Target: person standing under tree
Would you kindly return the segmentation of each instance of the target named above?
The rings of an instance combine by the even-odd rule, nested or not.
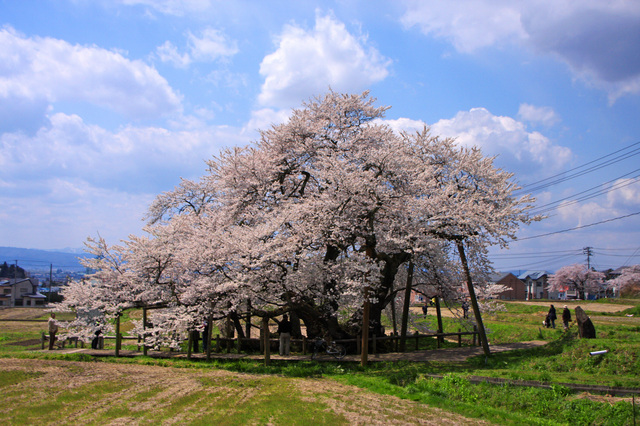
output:
[[[428,303],[427,305],[426,301],[422,307],[422,311],[425,318],[427,317],[428,313]]]
[[[55,313],[51,313],[50,317],[48,321],[49,341],[49,350],[53,350],[56,337],[55,337],[58,330],[58,327],[57,322],[55,319]]]
[[[467,301],[465,300],[464,300],[461,305],[463,312],[463,317],[464,319],[468,319],[469,311],[469,305]]]
[[[288,356],[290,353],[290,343],[292,327],[287,314],[284,314],[282,321],[278,322],[279,344],[279,353],[282,357],[284,355]]]
[[[569,309],[567,305],[564,305],[564,307],[562,315],[563,326],[565,330],[568,330],[569,326],[569,322],[571,321],[571,314]]]
[[[551,324],[551,327],[555,329],[555,321],[557,318],[555,307],[552,305],[550,305],[550,308],[548,312],[548,317]]]

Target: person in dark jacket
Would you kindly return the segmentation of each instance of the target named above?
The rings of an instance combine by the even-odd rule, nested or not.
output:
[[[571,314],[569,309],[566,304],[564,307],[562,315],[563,326],[566,331],[569,327],[569,324],[571,320]]]
[[[278,322],[279,344],[279,354],[287,357],[290,353],[290,342],[291,336],[292,326],[288,318],[288,315],[284,314],[282,321]]]
[[[552,305],[550,305],[550,310],[549,308],[548,314],[549,320],[551,324],[551,327],[555,329],[555,321],[557,318],[555,307]]]

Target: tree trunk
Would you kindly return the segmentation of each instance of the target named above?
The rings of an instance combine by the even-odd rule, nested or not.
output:
[[[491,355],[489,345],[478,304],[473,285],[472,279],[468,265],[467,259],[464,251],[464,247],[462,241],[457,241],[457,246],[463,268],[466,278],[469,294],[477,323],[480,340],[482,344],[484,352],[487,357]]]

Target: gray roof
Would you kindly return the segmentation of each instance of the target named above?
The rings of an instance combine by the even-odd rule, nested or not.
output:
[[[528,271],[518,276],[519,279],[524,280],[528,278],[533,279],[531,280],[536,280],[546,275],[549,275],[547,271]]]

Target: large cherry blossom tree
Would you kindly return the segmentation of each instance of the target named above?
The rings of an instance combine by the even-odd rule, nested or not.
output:
[[[196,328],[204,315],[245,315],[274,316],[289,311],[303,321],[309,335],[330,334],[336,338],[355,334],[361,325],[361,309],[366,293],[370,301],[373,332],[380,333],[382,311],[394,296],[394,280],[411,259],[418,269],[444,272],[461,267],[454,253],[465,246],[474,272],[487,271],[486,248],[494,243],[505,247],[520,226],[534,220],[528,213],[532,199],[527,196],[515,197],[511,174],[493,167],[493,158],[484,157],[478,149],[458,147],[453,140],[432,135],[428,128],[415,134],[396,133],[382,121],[387,107],[377,107],[368,94],[346,95],[330,92],[293,111],[289,121],[262,132],[259,140],[249,146],[228,148],[208,162],[208,173],[197,181],[184,180],[172,191],[159,195],[148,211],[147,237],[133,237],[122,246],[111,248],[99,242],[92,242],[101,281],[114,287],[114,301],[123,295],[131,304],[162,303],[179,313],[183,325]],[[351,321],[339,321],[339,314],[350,317]]]
[[[640,294],[640,265],[634,265],[623,268],[620,275],[616,278],[610,280],[606,283],[608,288],[615,289],[617,294],[623,295],[627,294],[632,296]]]
[[[563,291],[568,288],[568,289],[577,291],[579,299],[585,299],[585,292],[598,292],[602,289],[605,276],[605,274],[588,268],[583,264],[574,264],[560,268],[556,273],[549,276],[548,285],[548,290],[553,291]]]

